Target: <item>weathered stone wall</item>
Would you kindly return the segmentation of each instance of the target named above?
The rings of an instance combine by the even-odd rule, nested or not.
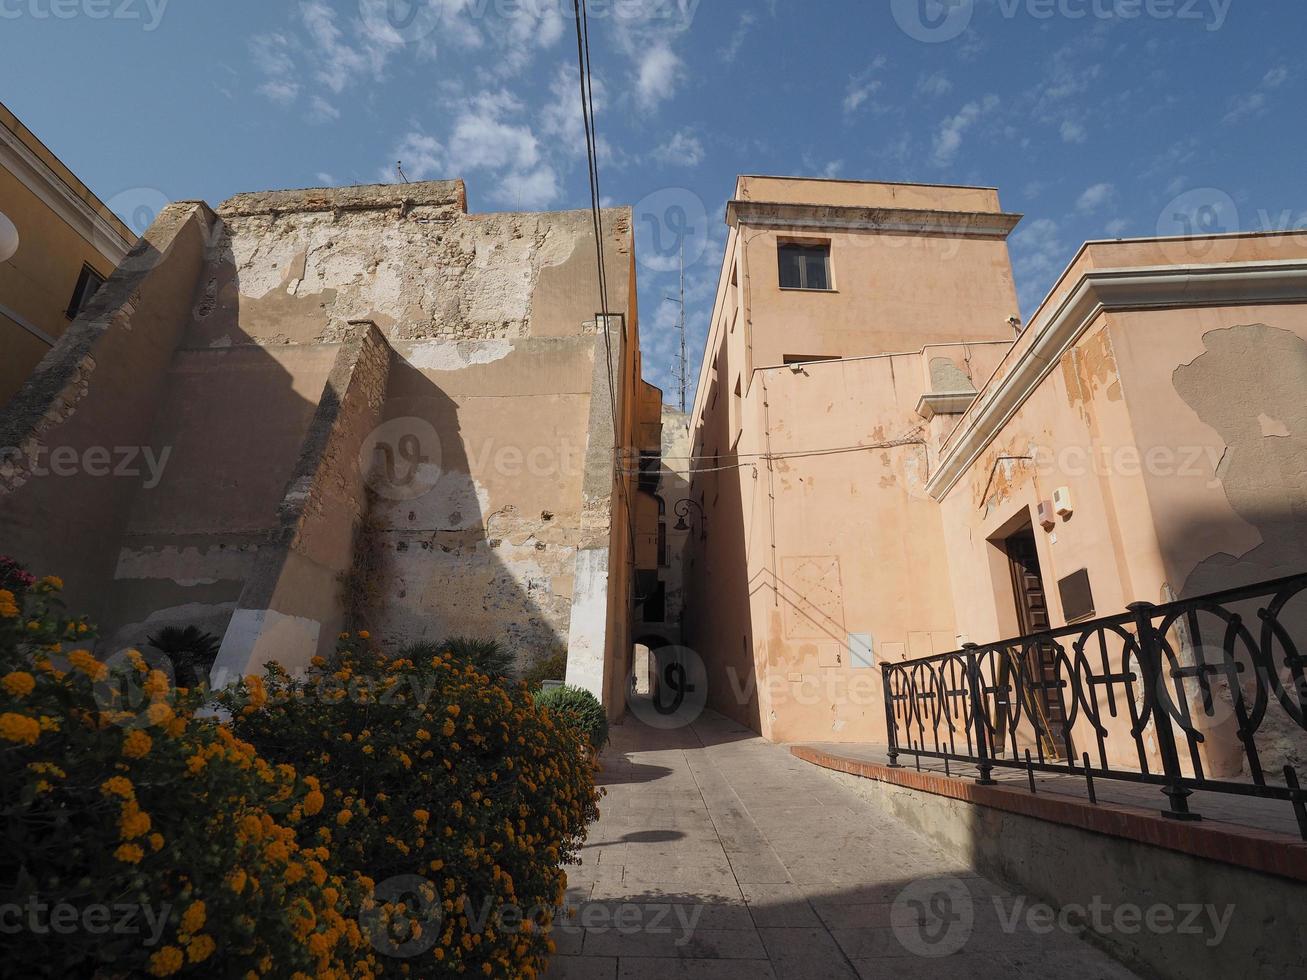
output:
[[[75,603],[97,613],[114,647],[139,642],[164,625],[195,624],[227,637],[220,664],[237,671],[271,658],[301,662],[335,633],[345,612],[338,577],[350,571],[356,527],[369,554],[370,627],[391,645],[460,633],[500,639],[526,661],[566,642],[612,654],[615,597],[626,603],[628,556],[597,563],[586,555],[626,537],[626,526],[614,518],[614,443],[632,444],[624,392],[638,377],[632,226],[627,209],[604,212],[610,335],[607,344],[599,328],[601,303],[590,212],[468,215],[461,180],[417,184],[239,195],[213,213],[199,205],[170,209],[88,313],[112,337],[125,336],[142,316],[140,276],[167,262],[166,296],[152,302],[143,353],[113,348],[111,382],[89,392],[124,407],[98,409],[95,437],[114,446],[128,433],[166,459],[151,486],[123,488],[111,515],[73,523],[96,547],[73,559],[82,542],[58,533],[71,504],[35,496],[9,519],[6,547],[30,524],[32,547],[18,554],[35,567],[71,575]],[[83,398],[99,351],[79,347],[61,355],[11,439],[16,445]],[[577,604],[605,611],[577,626],[571,612]],[[362,480],[374,479],[365,522]],[[95,496],[95,485],[77,480],[77,494]],[[10,465],[5,479],[20,483],[24,474]],[[361,341],[358,321],[376,325]],[[73,329],[64,347],[87,339]],[[618,391],[607,389],[610,362]]]
[[[597,493],[582,491],[588,455],[597,450],[611,460],[611,448],[590,443],[599,297],[589,213],[466,215],[461,181],[428,184],[239,196],[219,208],[225,229],[215,244],[187,342],[198,349],[253,342],[271,353],[337,343],[352,319],[371,319],[396,352],[378,434],[362,466],[377,466],[389,452],[394,486],[382,472],[368,525],[368,547],[376,552],[374,627],[389,644],[438,639],[457,633],[496,637],[526,660],[568,639],[585,502],[603,514],[603,537],[611,522],[611,475]],[[630,303],[630,215],[619,211],[606,213],[610,303],[615,328],[635,329]],[[406,447],[416,447],[421,460],[406,458]],[[309,365],[287,365],[292,378]]]

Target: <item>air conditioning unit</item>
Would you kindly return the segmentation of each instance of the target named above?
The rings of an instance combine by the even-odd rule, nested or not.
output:
[[[1054,491],[1053,502],[1055,513],[1064,518],[1069,518],[1073,512],[1073,507],[1070,489],[1066,487],[1061,487]]]
[[[1056,517],[1052,500],[1044,500],[1039,502],[1037,510],[1038,521],[1045,531],[1051,531],[1056,525]]]

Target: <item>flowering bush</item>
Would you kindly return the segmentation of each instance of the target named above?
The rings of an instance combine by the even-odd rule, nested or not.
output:
[[[452,654],[389,659],[371,647],[367,632],[345,636],[330,663],[319,657],[307,678],[293,678],[271,665],[266,680],[250,679],[223,695],[237,733],[271,759],[319,774],[325,801],[318,812],[302,817],[301,832],[330,848],[329,868],[342,875],[359,868],[376,887],[357,909],[368,927],[383,975],[531,977],[541,970],[553,945],[548,935],[554,908],[561,903],[567,879],[560,865],[573,859],[588,822],[597,816],[593,764],[582,738],[536,707],[524,685],[507,687]]]
[[[57,578],[30,583],[25,596],[0,588],[0,817],[7,846],[0,860],[0,903],[8,933],[18,924],[22,939],[8,942],[3,972],[16,976],[284,976],[309,977],[370,975],[372,953],[356,922],[346,917],[348,883],[326,870],[335,863],[326,844],[298,831],[317,817],[324,800],[316,781],[286,765],[271,765],[219,723],[196,717],[202,694],[176,689],[135,650],[109,665],[76,646],[94,635],[85,621],[68,619],[59,611]]]

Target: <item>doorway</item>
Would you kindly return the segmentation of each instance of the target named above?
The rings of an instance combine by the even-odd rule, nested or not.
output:
[[[1032,687],[1025,692],[1024,707],[1032,719],[1038,719],[1040,744],[1045,754],[1054,758],[1066,758],[1071,749],[1063,737],[1066,710],[1057,672],[1056,647],[1051,643],[1038,643],[1023,650],[1024,667]],[[1003,550],[1007,557],[1020,635],[1026,636],[1047,631],[1052,627],[1033,525],[1028,521],[1002,539]]]

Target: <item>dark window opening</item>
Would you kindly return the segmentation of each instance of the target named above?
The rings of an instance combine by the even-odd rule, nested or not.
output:
[[[84,266],[79,277],[66,314],[69,319],[75,319],[83,310],[104,282],[104,278],[90,266]]]
[[[830,244],[804,245],[783,242],[779,246],[780,284],[782,288],[820,290],[830,290],[829,264],[830,260]]]
[[[667,542],[667,527],[665,521],[659,520],[657,527],[657,563],[659,567],[667,567],[669,563],[668,559]]]
[[[787,354],[783,356],[783,365],[790,365],[833,360],[839,360],[838,355],[830,355],[826,354],[820,355]]]
[[[644,600],[643,609],[643,621],[651,623],[660,623],[666,619],[665,582],[658,581]]]
[[[638,488],[642,491],[651,493],[658,488],[661,476],[661,455],[659,451],[640,450]]]

